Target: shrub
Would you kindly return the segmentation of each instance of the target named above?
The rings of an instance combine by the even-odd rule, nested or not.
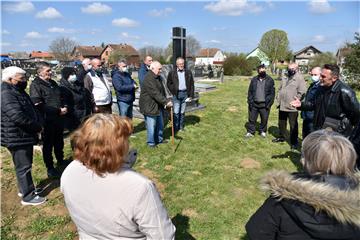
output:
[[[245,56],[241,55],[239,56],[231,56],[226,59],[224,63],[224,74],[233,76],[236,75],[251,76],[253,70],[251,62],[246,59]]]

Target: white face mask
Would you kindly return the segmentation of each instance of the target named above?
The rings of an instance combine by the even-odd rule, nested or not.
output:
[[[72,83],[76,82],[77,78],[77,76],[75,75],[70,75],[68,79],[69,82]]]
[[[121,70],[123,72],[128,72],[128,68],[126,67],[122,67]]]
[[[311,78],[313,82],[318,82],[320,78],[320,76],[312,76]]]
[[[92,69],[92,65],[87,65],[87,69],[85,70],[91,70]]]

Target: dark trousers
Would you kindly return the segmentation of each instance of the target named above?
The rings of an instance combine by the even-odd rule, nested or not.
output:
[[[19,191],[19,192],[23,194],[23,201],[29,201],[35,197],[34,189],[35,191],[34,183],[33,183],[31,171],[33,158],[33,145],[25,146],[18,147],[8,148],[11,153],[15,169]]]
[[[259,108],[257,107],[252,107],[250,108],[249,109],[249,121],[247,127],[247,132],[252,133],[250,134],[255,134],[255,126],[258,116],[258,114],[260,114],[260,118],[261,120],[259,128],[259,132],[266,132],[267,130],[267,126],[269,114],[270,110],[269,110],[264,107]]]
[[[280,134],[279,138],[284,138],[285,136],[287,125],[287,119],[289,119],[290,129],[290,144],[293,145],[299,144],[298,143],[298,122],[297,120],[298,116],[298,112],[291,112],[279,111],[279,122],[278,122]]]
[[[302,137],[303,139],[309,134],[314,131],[314,127],[313,120],[311,119],[305,119],[307,118],[303,119]]]
[[[58,164],[62,162],[64,156],[63,152],[64,144],[63,135],[64,127],[64,123],[63,119],[59,117],[60,118],[56,120],[51,122],[46,122],[44,126],[44,130],[42,135],[43,145],[43,158],[45,165],[47,169],[51,169],[54,168],[53,160],[52,151],[54,148],[54,153],[57,160]]]

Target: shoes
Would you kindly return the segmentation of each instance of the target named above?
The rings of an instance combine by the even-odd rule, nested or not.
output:
[[[45,197],[41,197],[37,195],[34,198],[28,201],[26,201],[22,200],[21,203],[22,205],[27,206],[25,205],[30,205],[34,206],[39,205],[43,203],[47,200]]]
[[[156,146],[158,145],[147,145],[149,149],[150,148],[153,149],[158,147]]]
[[[265,138],[266,137],[266,133],[264,132],[262,132],[260,133],[261,137]]]
[[[178,131],[183,132],[187,131],[183,128],[182,128]]]
[[[276,143],[281,142],[285,142],[285,139],[280,137],[281,138],[275,138],[271,141]]]
[[[254,137],[254,135],[248,132],[245,134],[245,138],[249,138]]]
[[[298,148],[298,144],[295,144],[291,145],[291,150],[297,150]]]
[[[135,134],[131,134],[130,137],[131,138],[136,138],[136,135]]]
[[[47,172],[48,177],[51,178],[60,178],[61,176],[61,174],[57,169],[53,168],[52,169],[48,169]]]
[[[43,188],[39,187],[37,189],[36,187],[34,193],[37,195],[42,193],[44,190]],[[24,195],[20,192],[18,192],[17,196],[18,194],[18,197],[22,198],[23,196]]]

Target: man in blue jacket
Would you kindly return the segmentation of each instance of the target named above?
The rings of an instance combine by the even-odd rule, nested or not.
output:
[[[133,103],[135,99],[135,90],[137,86],[134,80],[133,80],[128,72],[128,68],[126,60],[122,59],[118,61],[117,68],[114,69],[111,74],[112,78],[113,87],[114,87],[117,98],[117,102],[120,116],[124,116],[132,119],[133,115]]]
[[[146,75],[150,68],[150,66],[153,61],[152,57],[151,56],[147,56],[144,58],[144,62],[141,65],[138,72],[138,75],[140,87],[141,89],[143,86],[144,80]]]

